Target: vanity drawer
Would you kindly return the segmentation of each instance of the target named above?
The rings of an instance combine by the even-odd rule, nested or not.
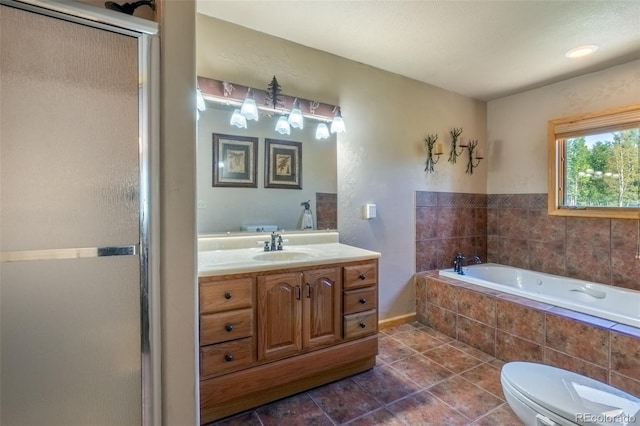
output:
[[[374,334],[377,332],[377,311],[374,309],[364,312],[346,315],[344,317],[344,333],[345,339],[360,337],[367,335]]]
[[[367,264],[344,267],[344,288],[362,287],[364,286],[377,284],[377,264],[373,262]]]
[[[250,365],[255,358],[254,353],[254,339],[251,337],[223,343],[201,347],[201,379],[224,374],[244,368]]]
[[[202,315],[200,317],[200,344],[201,346],[252,336],[253,334],[253,308],[242,309],[226,312]]]
[[[376,308],[376,287],[367,287],[359,289],[344,291],[344,313],[349,314],[368,310]]]
[[[199,293],[199,297],[200,313],[218,312],[241,308],[246,308],[251,307],[252,303],[253,278],[241,278],[215,282],[205,282],[200,284]]]

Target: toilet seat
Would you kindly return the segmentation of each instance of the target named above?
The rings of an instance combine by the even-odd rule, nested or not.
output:
[[[504,392],[544,417],[538,424],[544,424],[544,418],[551,420],[550,425],[640,425],[640,399],[599,381],[571,372],[551,366],[527,362],[509,362],[502,367],[501,378]]]

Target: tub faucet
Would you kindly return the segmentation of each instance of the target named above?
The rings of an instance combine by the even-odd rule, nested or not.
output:
[[[482,263],[481,259],[478,255],[470,256],[465,256],[460,252],[456,252],[453,263],[454,267],[454,272],[464,276],[463,264],[468,261],[473,261],[477,264]]]

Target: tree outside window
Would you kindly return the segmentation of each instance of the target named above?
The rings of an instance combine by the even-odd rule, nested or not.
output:
[[[565,206],[574,207],[638,207],[640,190],[640,135],[639,128],[566,139]]]

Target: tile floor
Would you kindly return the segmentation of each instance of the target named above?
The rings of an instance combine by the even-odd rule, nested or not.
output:
[[[211,424],[218,426],[241,426],[376,425],[389,425],[434,426],[457,425],[517,426],[522,424],[507,405],[502,392],[499,377],[503,362],[417,322],[381,329],[379,336],[379,352],[376,366],[372,370],[286,398]]]

